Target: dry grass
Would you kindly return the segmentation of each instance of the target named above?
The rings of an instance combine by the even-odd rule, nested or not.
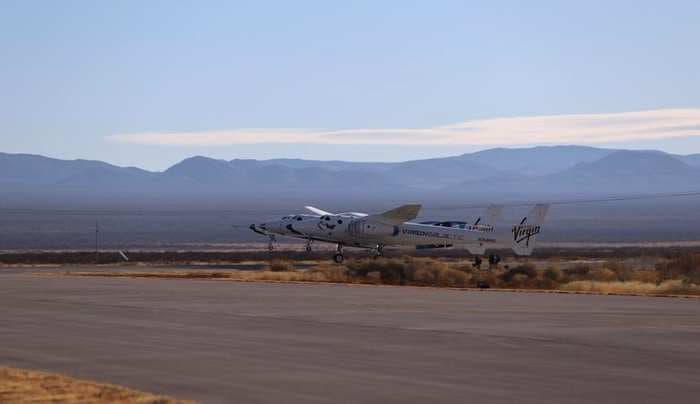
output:
[[[23,403],[118,403],[158,404],[191,403],[162,396],[137,391],[117,386],[76,379],[57,374],[24,370],[6,367],[0,367],[0,403],[16,404]]]
[[[273,272],[291,272],[295,270],[295,269],[294,265],[289,261],[276,259],[270,262],[269,270]]]
[[[592,281],[575,281],[562,285],[560,289],[565,291],[588,292],[607,294],[626,294],[649,295],[700,295],[700,286],[679,280],[669,280],[659,284],[636,281],[612,281],[608,282]]]
[[[66,272],[65,275],[78,276],[109,277],[146,278],[173,279],[226,279],[242,281],[267,281],[290,282],[350,282],[351,278],[347,274],[347,268],[329,265],[320,265],[306,271],[299,271],[294,269],[254,271],[193,271],[141,272],[126,271],[122,272]]]
[[[346,265],[319,264],[308,270],[297,270],[291,261],[273,260],[266,271],[205,271],[169,272],[75,272],[70,275],[158,278],[208,279],[226,279],[242,281],[313,282],[354,283],[469,288],[485,286],[502,289],[558,290],[582,292],[663,295],[699,295],[700,285],[700,256],[694,254],[690,256],[660,258],[655,263],[646,261],[600,260],[593,263],[570,263],[547,261],[506,261],[509,264],[483,271],[476,269],[466,260],[439,260],[431,258],[411,257],[349,260]]]

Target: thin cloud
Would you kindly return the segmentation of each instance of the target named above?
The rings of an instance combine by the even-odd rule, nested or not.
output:
[[[472,120],[450,125],[416,129],[398,128],[366,128],[335,130],[288,128],[260,128],[220,130],[197,132],[161,132],[118,134],[105,137],[111,142],[172,146],[217,146],[243,144],[264,144],[268,143],[362,145],[380,144],[387,145],[474,145],[493,146],[547,144],[600,144],[625,141],[666,139],[679,137],[700,136],[700,109],[666,109],[620,113],[537,116]]]

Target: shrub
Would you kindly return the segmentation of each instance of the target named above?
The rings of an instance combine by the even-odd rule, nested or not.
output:
[[[626,270],[620,280],[627,281],[636,281],[648,283],[659,283],[659,275],[657,271],[653,269],[642,269],[638,270]]]
[[[537,272],[532,264],[524,264],[514,267],[510,268],[505,272],[500,275],[500,278],[504,283],[509,284],[514,280],[516,275],[522,275],[525,277],[519,277],[517,282],[527,281],[525,280],[533,279],[537,277]]]
[[[347,265],[351,275],[366,277],[370,273],[377,272],[383,284],[400,284],[411,283],[419,285],[434,286],[461,287],[468,286],[471,275],[459,270],[450,267],[444,262],[429,258],[405,257],[401,259],[369,259],[352,261]]]
[[[590,280],[597,281],[608,282],[617,280],[618,278],[617,274],[611,270],[606,268],[598,268],[600,269],[595,269],[589,272]]]
[[[554,267],[549,267],[544,270],[543,275],[543,279],[550,281],[557,282],[559,282],[564,279],[564,275],[562,271],[558,268]]]
[[[403,260],[405,265],[404,272],[406,281],[422,285],[463,287],[466,286],[470,277],[465,272],[451,268],[444,262],[429,258],[407,258]]]
[[[461,271],[455,269],[449,268],[439,268],[436,270],[437,274],[437,283],[439,286],[452,287],[466,287],[471,277],[471,276]]]
[[[589,278],[589,274],[591,270],[591,267],[587,265],[578,265],[571,268],[564,269],[564,272],[569,279],[576,280],[583,280]]]
[[[700,254],[694,253],[696,254],[685,254],[673,257],[664,262],[660,262],[656,264],[656,269],[659,275],[660,280],[665,280],[681,278],[688,280],[693,283],[700,284]]]
[[[454,269],[471,275],[475,273],[476,271],[472,263],[466,264],[461,263],[453,267]]]
[[[351,279],[348,273],[348,268],[344,266],[332,265],[326,264],[322,264],[313,268],[306,273],[312,277],[316,277],[325,281],[332,282],[349,282]]]
[[[271,260],[269,270],[273,272],[290,272],[295,271],[295,268],[291,262],[283,260]]]
[[[686,295],[691,294],[700,295],[700,285],[688,282],[687,280],[669,280],[661,283],[658,287],[662,292],[660,293],[665,293],[679,295]]]
[[[618,279],[622,279],[622,274],[624,274],[627,270],[626,265],[625,267],[624,263],[619,260],[610,260],[605,263],[603,267],[605,269],[611,271],[616,274]]]
[[[609,293],[631,293],[648,294],[652,293],[656,290],[656,286],[657,285],[639,282],[604,282],[586,280],[582,281],[576,281],[570,282],[561,286],[561,290],[586,292]]]
[[[479,271],[474,274],[469,285],[475,287],[483,287],[487,285],[491,287],[499,286],[499,279],[496,273],[492,271]]]

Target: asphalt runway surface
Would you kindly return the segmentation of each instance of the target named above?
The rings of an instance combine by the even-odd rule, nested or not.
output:
[[[46,370],[209,403],[224,402],[320,402],[360,402],[591,403],[690,403],[700,398],[700,299],[686,299],[443,290],[429,288],[253,283],[222,281],[68,277],[33,273],[31,269],[12,270],[0,268],[0,365]]]

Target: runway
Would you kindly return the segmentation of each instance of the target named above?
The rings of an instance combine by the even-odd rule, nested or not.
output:
[[[0,269],[0,365],[46,370],[209,403],[228,402],[256,403],[289,402],[307,403],[368,402],[583,403],[694,402],[700,394],[700,301],[693,299],[460,291],[429,288],[249,283],[209,280],[171,280],[73,277],[32,273],[32,269]]]

